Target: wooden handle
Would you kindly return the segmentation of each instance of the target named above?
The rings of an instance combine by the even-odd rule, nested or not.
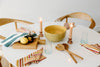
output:
[[[1,35],[0,34],[0,39],[4,39],[3,40],[7,37],[5,37]]]
[[[84,58],[80,56],[70,51],[69,51],[71,54],[81,59],[82,61],[83,59]]]
[[[33,23],[28,21],[20,20],[14,20],[20,23],[31,24],[35,24]]]
[[[77,63],[76,59],[74,58],[70,52],[71,51],[66,50],[69,54],[71,58],[72,58],[75,63]]]
[[[13,67],[11,63],[9,63],[9,67]]]
[[[17,32],[17,22],[15,22],[15,28]]]

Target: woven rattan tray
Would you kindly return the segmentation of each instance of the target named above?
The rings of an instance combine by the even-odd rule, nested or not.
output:
[[[34,42],[24,45],[20,44],[22,43],[16,42],[14,43],[12,47],[15,49],[37,49],[38,40],[37,37],[34,41]]]

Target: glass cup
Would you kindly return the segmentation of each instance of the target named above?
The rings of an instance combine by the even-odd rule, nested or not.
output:
[[[81,40],[80,43],[83,44],[87,44],[88,42],[88,32],[82,32]]]
[[[45,51],[46,54],[51,54],[52,52],[52,42],[48,40],[46,40]]]

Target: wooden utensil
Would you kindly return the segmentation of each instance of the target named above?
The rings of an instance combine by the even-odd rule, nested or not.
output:
[[[66,50],[68,51],[73,55],[81,59],[82,60],[84,59],[80,56],[68,50],[69,46],[67,44],[63,44]]]
[[[56,47],[57,50],[63,51],[64,50],[68,52],[71,57],[74,61],[76,64],[77,62],[76,60],[73,56],[73,55],[83,60],[83,58],[76,54],[68,50],[69,46],[66,44],[58,44]]]
[[[77,63],[77,61],[75,59],[68,50],[68,47],[67,50],[66,49],[64,46],[65,45],[59,44],[56,46],[57,51],[58,50],[63,51],[63,50],[67,51],[68,53],[75,63]]]
[[[75,59],[68,49],[70,47],[66,44],[63,44],[63,45],[65,49],[65,52],[66,50],[74,61],[76,63],[77,63],[76,59]]]

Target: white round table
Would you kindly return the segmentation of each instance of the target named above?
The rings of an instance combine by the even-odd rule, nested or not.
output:
[[[100,55],[97,55],[88,50],[80,45],[81,35],[82,37],[82,32],[88,32],[88,43],[99,43],[100,41],[100,34],[99,34],[96,32],[90,29],[83,26],[77,25],[73,30],[73,37],[72,35],[73,44],[70,45],[69,48],[70,46],[69,50],[83,57],[84,59],[85,60],[80,60],[77,58],[75,59],[79,62],[76,64],[74,62],[67,52],[63,51],[59,51],[55,49],[55,46],[60,43],[67,43],[68,39],[69,29],[66,33],[66,37],[64,38],[65,39],[59,42],[52,42],[52,50],[53,50],[52,54],[49,55],[44,52],[44,56],[48,57],[47,58],[39,63],[40,64],[32,64],[29,66],[27,67],[98,67],[96,66],[100,65]],[[22,57],[26,56],[31,53],[37,50],[18,49],[14,49],[11,47],[4,47],[3,45],[2,50],[6,59],[15,66],[16,66],[16,60]],[[41,47],[45,47],[45,45],[39,45],[38,48],[39,50]],[[50,25],[48,22],[44,27]],[[62,23],[59,25],[63,25],[63,23]],[[60,24],[58,23],[57,23],[58,25]],[[38,29],[37,27],[36,29]]]

